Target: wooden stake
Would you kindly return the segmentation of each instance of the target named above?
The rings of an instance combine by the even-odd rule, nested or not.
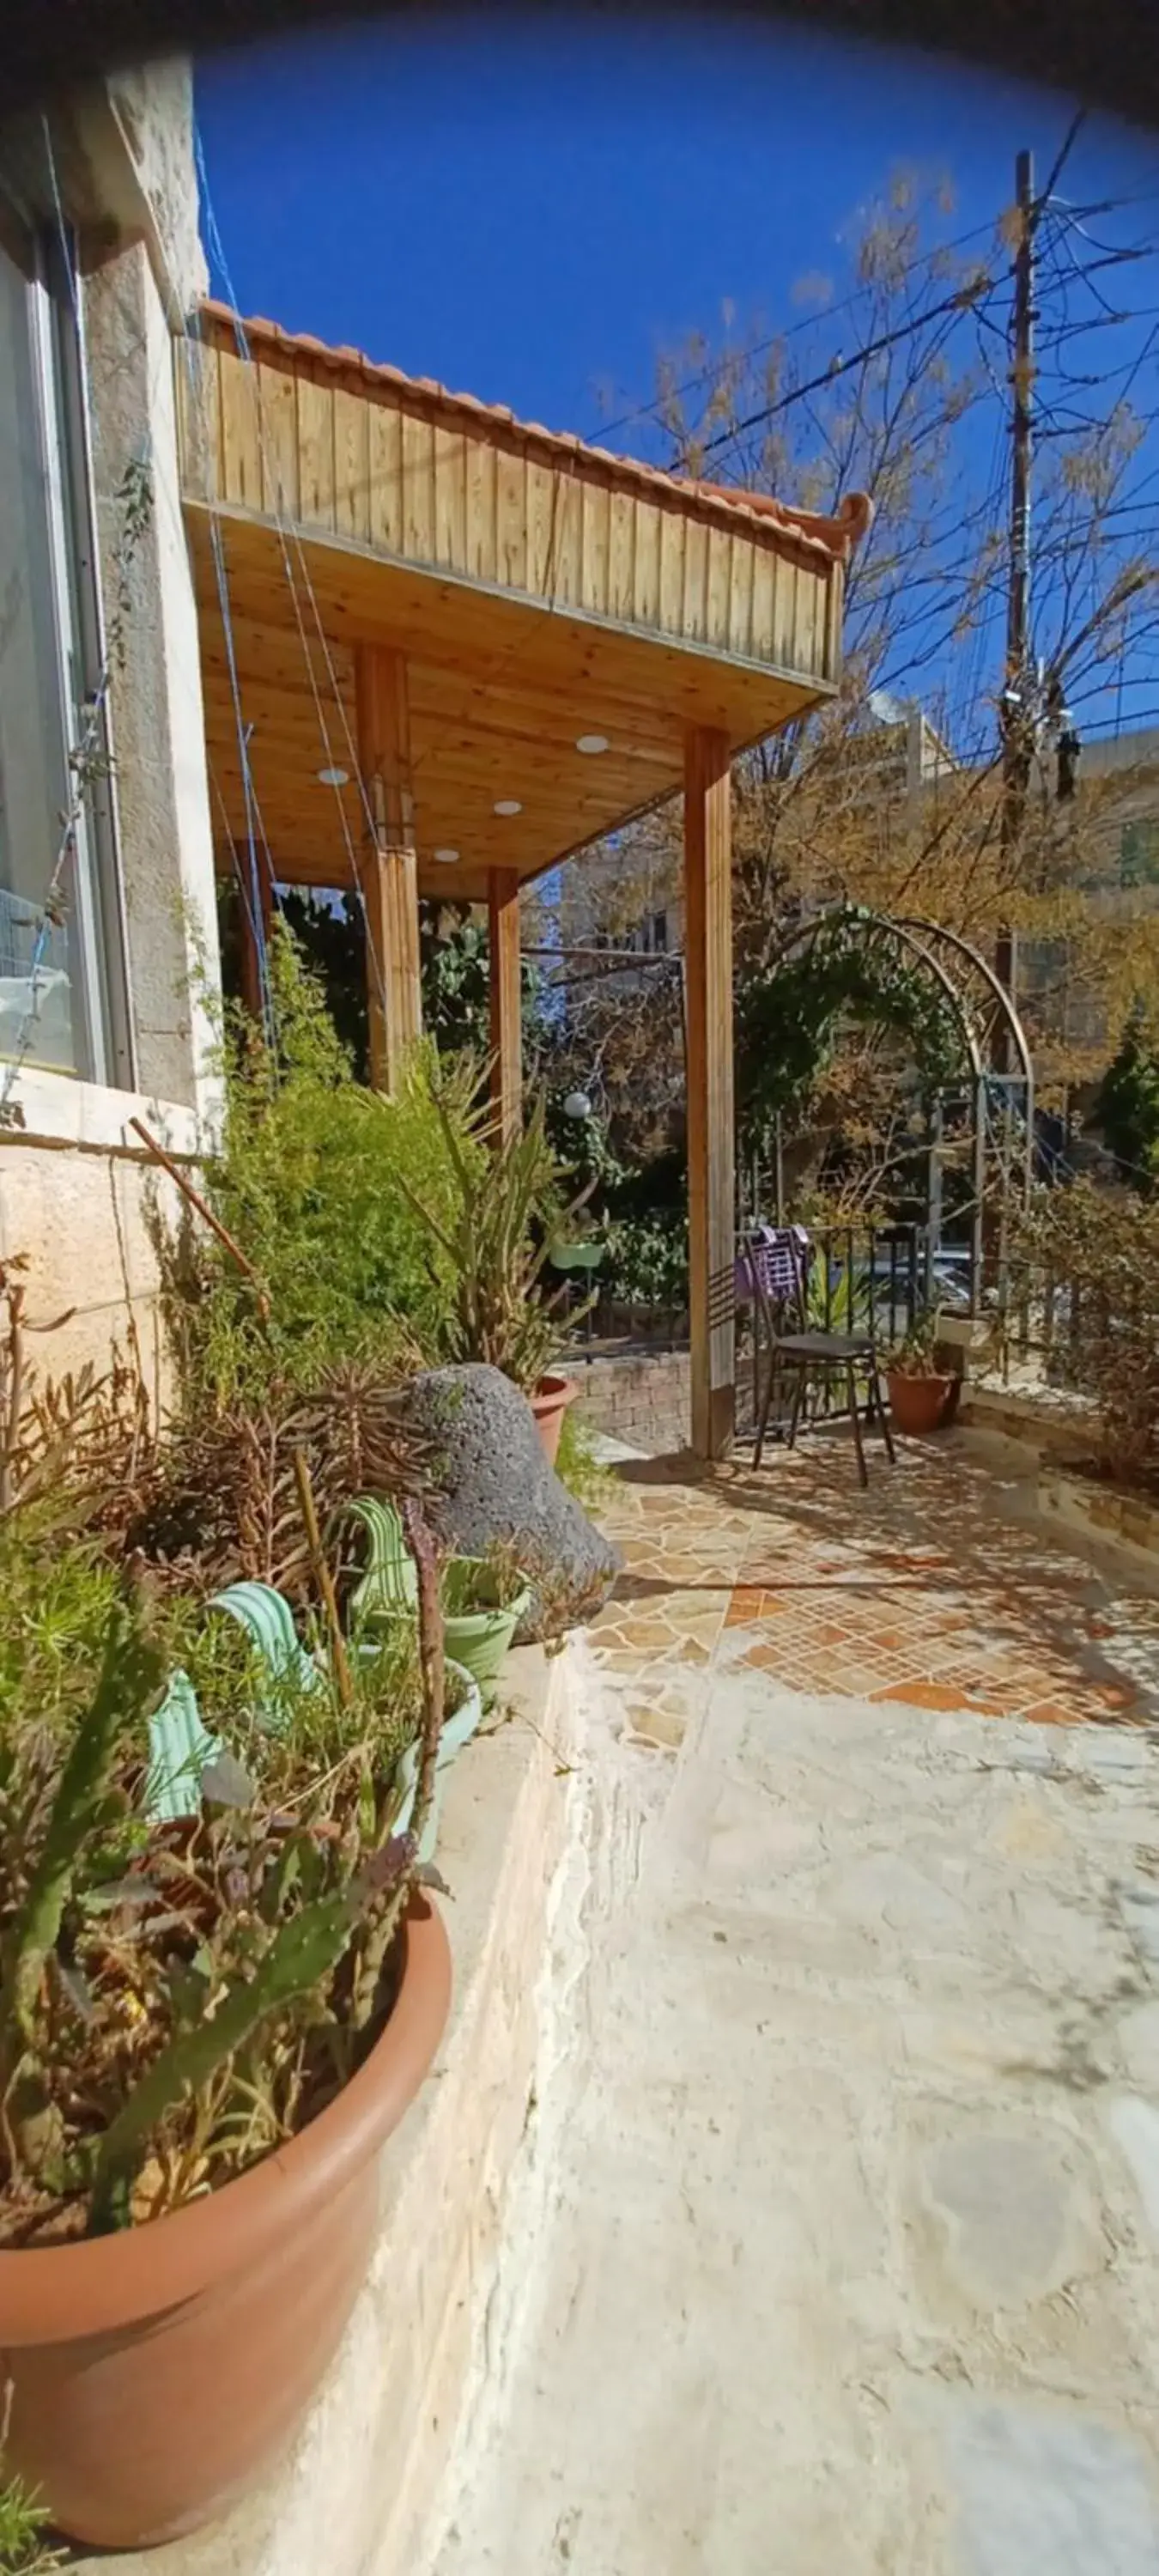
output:
[[[254,1284],[259,1321],[267,1325],[270,1317],[269,1298],[257,1271],[226,1228],[217,1218],[201,1194],[151,1134],[135,1114],[128,1122],[189,1203],[221,1243],[242,1272]]]
[[[348,1711],[353,1702],[353,1689],[332,1576],[322,1545],[308,1463],[303,1449],[296,1448],[292,1457],[303,1523],[312,1567],[323,1601],[330,1638],[330,1646],[341,1706]]]
[[[491,869],[488,881],[490,1033],[492,1056],[491,1094],[497,1117],[498,1141],[503,1144],[518,1136],[521,1123],[522,1058],[521,1045],[521,989],[519,877],[515,870]]]
[[[735,1208],[733,1090],[730,777],[728,738],[719,732],[688,728],[685,765],[686,1027],[692,1446],[705,1459],[726,1454],[735,1428]]]

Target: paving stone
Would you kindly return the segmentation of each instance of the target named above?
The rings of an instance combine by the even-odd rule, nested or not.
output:
[[[1153,2236],[1159,2239],[1159,2108],[1138,2096],[1124,2095],[1112,2101],[1107,2110],[1108,2123],[1131,2168],[1147,2224]]]
[[[1049,2412],[997,2402],[964,2412],[952,2440],[951,2455],[959,2505],[956,2566],[963,2576],[1154,2576],[1159,2563],[1159,2518],[1147,2458],[1134,2442],[1078,2409]]]

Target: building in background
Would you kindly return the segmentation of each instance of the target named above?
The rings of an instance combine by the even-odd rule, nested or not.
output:
[[[1159,935],[1159,728],[1129,728],[1084,742],[1078,761],[1073,795],[1059,802],[1053,758],[1040,763],[1033,792],[1050,819],[1050,881],[1063,894],[1080,894],[1091,930],[1121,935],[1123,965]],[[1117,1041],[1101,982],[1097,990],[1081,970],[1081,952],[1065,937],[1021,941],[1018,991],[1049,1077],[1052,1053],[1072,1068],[1072,1087],[1079,1105],[1089,1108],[1097,1082]]]

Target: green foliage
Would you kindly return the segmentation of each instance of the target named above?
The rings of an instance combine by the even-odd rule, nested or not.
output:
[[[261,1956],[229,1982],[210,2019],[203,2017],[176,2032],[139,2081],[106,2130],[96,2153],[89,2230],[97,2236],[131,2222],[130,2184],[149,2139],[178,2106],[198,2095],[272,2015],[321,1986],[348,1946],[352,1932],[372,1893],[372,1883],[358,1880],[281,1921]]]
[[[806,948],[764,977],[746,979],[737,998],[737,1110],[748,1143],[766,1143],[778,1114],[806,1107],[833,1053],[842,1019],[852,1018],[896,1033],[909,1041],[922,1089],[929,1093],[961,1077],[964,1067],[963,1042],[948,1003],[933,978],[876,927],[862,908],[850,905],[831,912]]]
[[[1092,1400],[1092,1432],[1103,1468],[1115,1480],[1152,1491],[1159,1489],[1159,1202],[1077,1180],[1066,1187],[1038,1191],[1019,1232],[1014,1284],[1017,1297],[1042,1318],[1047,1285],[1051,1289],[1054,1314],[1052,1365],[1057,1380]]]
[[[442,1057],[466,1052],[476,1058],[485,1057],[491,1045],[489,934],[485,925],[471,917],[468,907],[429,901],[420,906],[420,952],[423,1025]],[[521,1011],[524,1058],[528,1064],[535,1058],[539,1036],[540,978],[529,959],[521,963]]]
[[[118,1603],[109,1618],[98,1682],[88,1712],[76,1729],[46,1824],[23,1904],[9,1927],[0,1954],[0,2067],[10,2070],[23,2044],[32,2040],[38,1992],[46,1958],[55,1946],[79,1857],[89,1839],[107,1822],[106,1795],[114,1748],[124,1730],[142,1720],[164,1677],[161,1657],[145,1639],[128,1606]]]
[[[552,1247],[565,1239],[582,1199],[565,1205],[561,1173],[548,1141],[542,1096],[521,1130],[500,1139],[490,1107],[479,1100],[483,1070],[475,1060],[464,1056],[454,1070],[432,1078],[430,1096],[441,1128],[443,1151],[452,1173],[450,1213],[440,1213],[429,1190],[420,1195],[407,1180],[402,1185],[428,1231],[439,1276],[454,1281],[454,1309],[441,1356],[497,1366],[524,1388],[533,1388],[552,1357],[559,1331],[554,1315],[557,1298],[543,1299],[539,1284]]]
[[[140,2225],[243,2169],[321,2109],[371,2045],[390,1997],[383,1975],[429,1805],[444,1695],[410,1621],[377,1638],[353,1626],[345,1652],[315,1625],[277,1678],[230,1615],[150,1571],[148,1607],[127,1605],[117,1558],[132,1547],[170,1472],[169,1508],[188,1506],[178,1551],[216,1552],[212,1487],[224,1487],[233,1545],[307,1560],[322,1592],[321,1533],[298,1488],[302,1460],[328,1533],[352,1490],[400,1490],[412,1556],[425,1531],[404,1472],[412,1459],[377,1378],[334,1370],[318,1394],[227,1411],[209,1404],[175,1431],[179,1467],[140,1450],[138,1414],[37,1385],[20,1367],[20,1281],[0,1270],[0,1349],[6,1469],[0,1519],[0,2247],[65,2243],[113,2217]],[[212,1729],[214,1755],[171,1815],[150,1795],[166,1676]],[[419,1738],[413,1841],[396,1833],[400,1761]],[[94,1469],[132,1461],[132,1499],[95,1510]]]
[[[602,1288],[619,1305],[655,1305],[679,1312],[686,1306],[688,1295],[688,1222],[684,1212],[656,1210],[648,1214],[612,1218],[606,1229],[607,1252],[600,1273]]]
[[[847,1334],[855,1330],[859,1320],[856,1276],[847,1263],[833,1264],[823,1244],[808,1269],[806,1296],[806,1319],[809,1327]]]
[[[37,2503],[19,2478],[0,2482],[0,2576],[47,2576],[64,2564],[64,2552],[49,2545],[45,2538],[50,2519],[47,2509]]]
[[[268,1320],[262,1321],[252,1287],[222,1245],[185,1242],[184,1261],[170,1253],[171,1304],[191,1397],[226,1403],[262,1390],[275,1377],[282,1386],[311,1388],[328,1367],[370,1358],[388,1368],[406,1356],[444,1346],[455,1302],[454,1266],[415,1207],[444,1227],[454,1219],[459,1165],[479,1158],[444,1087],[435,1098],[436,1070],[431,1050],[421,1051],[397,1098],[388,1100],[356,1083],[316,978],[305,968],[288,933],[276,923],[269,948],[277,1037],[275,1052],[239,1013],[228,1031],[231,1064],[223,1153],[208,1174],[207,1195],[216,1215],[250,1260],[268,1297]]]
[[[428,1722],[413,1622],[350,1641],[348,1682],[314,1641],[317,1685],[304,1688],[304,1661],[275,1690],[236,1623],[179,1593],[152,1605],[151,1633],[109,1588],[88,1547],[69,1550],[17,1511],[0,1522],[0,1559],[21,1581],[0,1594],[0,1648],[20,1687],[5,1703],[0,1748],[0,2246],[68,2242],[91,2226],[97,2178],[100,2216],[143,2222],[250,2164],[324,2104],[374,2037],[385,1997],[380,1978],[413,1857],[411,1843],[392,1841],[400,1757]],[[150,1705],[177,1660],[186,1664],[222,1751],[205,1778],[201,1812],[172,1821],[151,1819],[146,1806]],[[33,1595],[36,1563],[57,1582],[78,1677],[44,1721],[37,1702],[37,1676],[53,1667],[41,1648],[22,1662],[8,1631]]]
[[[94,1541],[67,1538],[42,1510],[0,1518],[0,1763],[0,1780],[5,1753],[22,1727],[31,1722],[58,1737],[65,1734],[91,1692],[99,1662],[100,1641],[118,1593],[117,1577]]]
[[[1119,882],[1125,888],[1156,884],[1159,880],[1159,819],[1153,816],[1132,818],[1123,824],[1120,837]]]
[[[1159,1057],[1138,1017],[1131,1022],[1118,1052],[1104,1076],[1095,1105],[1094,1116],[1124,1182],[1149,1196],[1159,1180]]]
[[[442,1055],[465,1050],[484,1055],[490,1046],[490,1004],[487,930],[462,903],[420,902],[420,957],[423,1027]],[[286,888],[281,898],[281,914],[311,972],[319,979],[328,1010],[359,1083],[370,1081],[365,932],[359,905],[350,896],[324,903],[307,891]],[[525,1053],[533,1054],[537,1032],[539,980],[528,960],[522,970]],[[235,942],[231,903],[225,969],[231,989],[240,981],[232,954]]]
[[[509,1609],[526,1596],[527,1580],[512,1547],[496,1545],[487,1556],[477,1558],[453,1557],[444,1568],[440,1588],[442,1608],[447,1618],[461,1618]]]
[[[560,1480],[586,1512],[594,1515],[610,1493],[612,1480],[608,1470],[596,1456],[591,1434],[582,1420],[577,1418],[577,1408],[572,1406],[564,1413],[555,1470]]]
[[[923,1378],[938,1375],[937,1350],[939,1318],[938,1309],[932,1308],[916,1314],[910,1328],[888,1351],[887,1365],[891,1373],[900,1376]]]

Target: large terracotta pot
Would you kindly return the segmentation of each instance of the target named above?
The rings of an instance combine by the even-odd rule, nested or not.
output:
[[[887,1379],[890,1408],[896,1429],[903,1435],[918,1436],[929,1434],[939,1428],[946,1419],[955,1383],[953,1377],[935,1374],[921,1376],[888,1372]]]
[[[554,1466],[558,1454],[564,1414],[580,1393],[579,1384],[558,1372],[549,1372],[541,1378],[531,1398],[531,1402],[542,1447],[549,1463]]]
[[[156,2544],[196,2529],[229,2506],[278,2451],[307,2407],[337,2346],[367,2270],[378,2220],[380,2147],[401,2119],[430,2066],[450,2008],[451,1970],[447,1931],[430,1901],[416,1896],[406,1922],[404,1971],[391,2018],[373,2052],[336,2101],[287,2145],[218,2191],[139,2229],[61,2247],[0,2253],[0,2377],[11,2397],[4,2468],[40,2491],[59,2529],[78,2540],[113,2549]]]

